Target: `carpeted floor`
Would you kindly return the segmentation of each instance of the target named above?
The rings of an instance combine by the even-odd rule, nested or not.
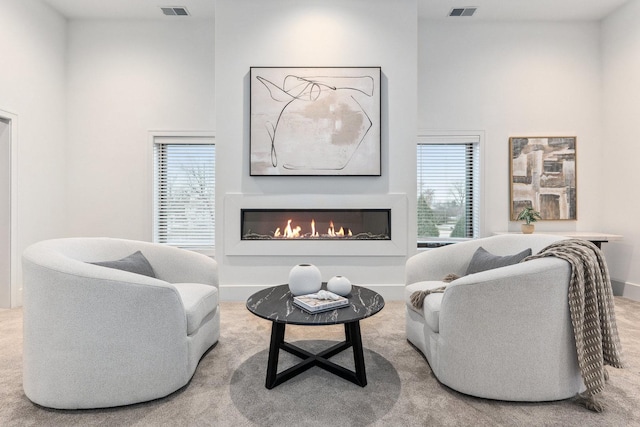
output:
[[[611,377],[602,398],[608,409],[603,413],[592,413],[571,400],[545,403],[515,403],[485,400],[462,395],[438,383],[425,360],[406,340],[404,330],[404,308],[402,302],[388,302],[384,310],[361,324],[368,380],[368,387],[360,388],[316,367],[272,390],[263,388],[271,323],[250,314],[242,303],[221,303],[222,335],[220,341],[202,360],[190,384],[168,397],[151,402],[124,407],[100,410],[64,411],[46,409],[33,404],[23,394],[21,385],[22,313],[20,309],[0,310],[0,425],[5,426],[268,426],[618,426],[640,426],[640,303],[616,297],[616,311],[623,352],[629,368],[622,370],[608,368]],[[342,340],[344,330],[341,326],[321,327],[291,327],[287,328],[287,341],[310,340],[299,345],[312,349],[325,348],[332,341]],[[332,359],[348,366],[351,350]],[[281,356],[281,368],[294,363],[295,357]]]

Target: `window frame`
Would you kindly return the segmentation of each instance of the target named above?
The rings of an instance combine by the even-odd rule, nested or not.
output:
[[[416,151],[419,145],[432,143],[433,144],[451,144],[472,143],[477,144],[477,166],[479,170],[477,172],[477,198],[473,199],[474,210],[477,216],[476,236],[463,238],[449,237],[438,237],[420,238],[417,233],[418,213],[416,204],[416,242],[418,249],[422,249],[433,248],[450,244],[482,237],[484,234],[485,225],[484,204],[485,195],[484,186],[485,177],[484,156],[484,142],[485,138],[484,131],[474,130],[467,131],[449,130],[419,130],[416,143]],[[416,157],[416,196],[418,191],[418,187],[417,156]]]
[[[216,146],[215,132],[206,131],[149,131],[149,162],[150,166],[149,181],[149,211],[151,216],[150,241],[158,243],[156,236],[156,231],[158,224],[158,216],[156,210],[156,202],[155,198],[156,184],[156,167],[155,148],[157,144],[170,144],[203,145],[212,144]],[[200,247],[181,247],[184,249],[204,254],[208,256],[215,257],[215,244],[217,223],[215,221],[217,206],[214,204],[214,241],[212,246]],[[166,243],[159,243],[175,247],[179,246]],[[216,175],[216,164],[214,164],[214,175]],[[214,182],[214,203],[216,191]]]

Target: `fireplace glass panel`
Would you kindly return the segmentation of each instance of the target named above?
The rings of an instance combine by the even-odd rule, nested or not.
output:
[[[391,209],[241,209],[241,240],[288,240],[292,239],[305,240],[331,240],[335,239],[350,240],[391,240]]]

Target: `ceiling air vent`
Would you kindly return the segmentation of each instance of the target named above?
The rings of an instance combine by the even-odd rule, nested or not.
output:
[[[453,8],[450,12],[448,16],[453,17],[469,16],[473,16],[477,9],[476,7],[466,7],[464,8]]]
[[[188,10],[184,7],[161,7],[161,9],[164,15],[169,16],[189,16],[189,14]]]

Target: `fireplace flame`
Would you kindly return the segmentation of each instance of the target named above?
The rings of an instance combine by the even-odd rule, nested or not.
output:
[[[299,226],[295,226],[297,227],[293,228],[291,226],[292,219],[289,219],[286,227],[284,231],[284,237],[287,238],[296,238],[300,237],[301,227]]]
[[[302,228],[299,226],[292,227],[293,219],[288,219],[286,227],[282,231],[280,227],[277,227],[273,235],[275,238],[296,239],[307,235],[302,233]],[[329,227],[327,231],[327,236],[332,237],[337,237],[352,236],[352,232],[348,228],[346,232],[342,226],[337,232],[336,230],[333,221],[330,221]],[[317,238],[321,237],[319,233],[316,229],[316,224],[313,218],[310,225],[311,227],[311,232],[307,237]]]
[[[327,234],[331,237],[344,237],[346,233],[347,236],[352,236],[352,234],[351,230],[348,230],[345,234],[345,230],[342,226],[338,231],[335,231],[335,227],[333,221],[330,221],[330,223]]]

